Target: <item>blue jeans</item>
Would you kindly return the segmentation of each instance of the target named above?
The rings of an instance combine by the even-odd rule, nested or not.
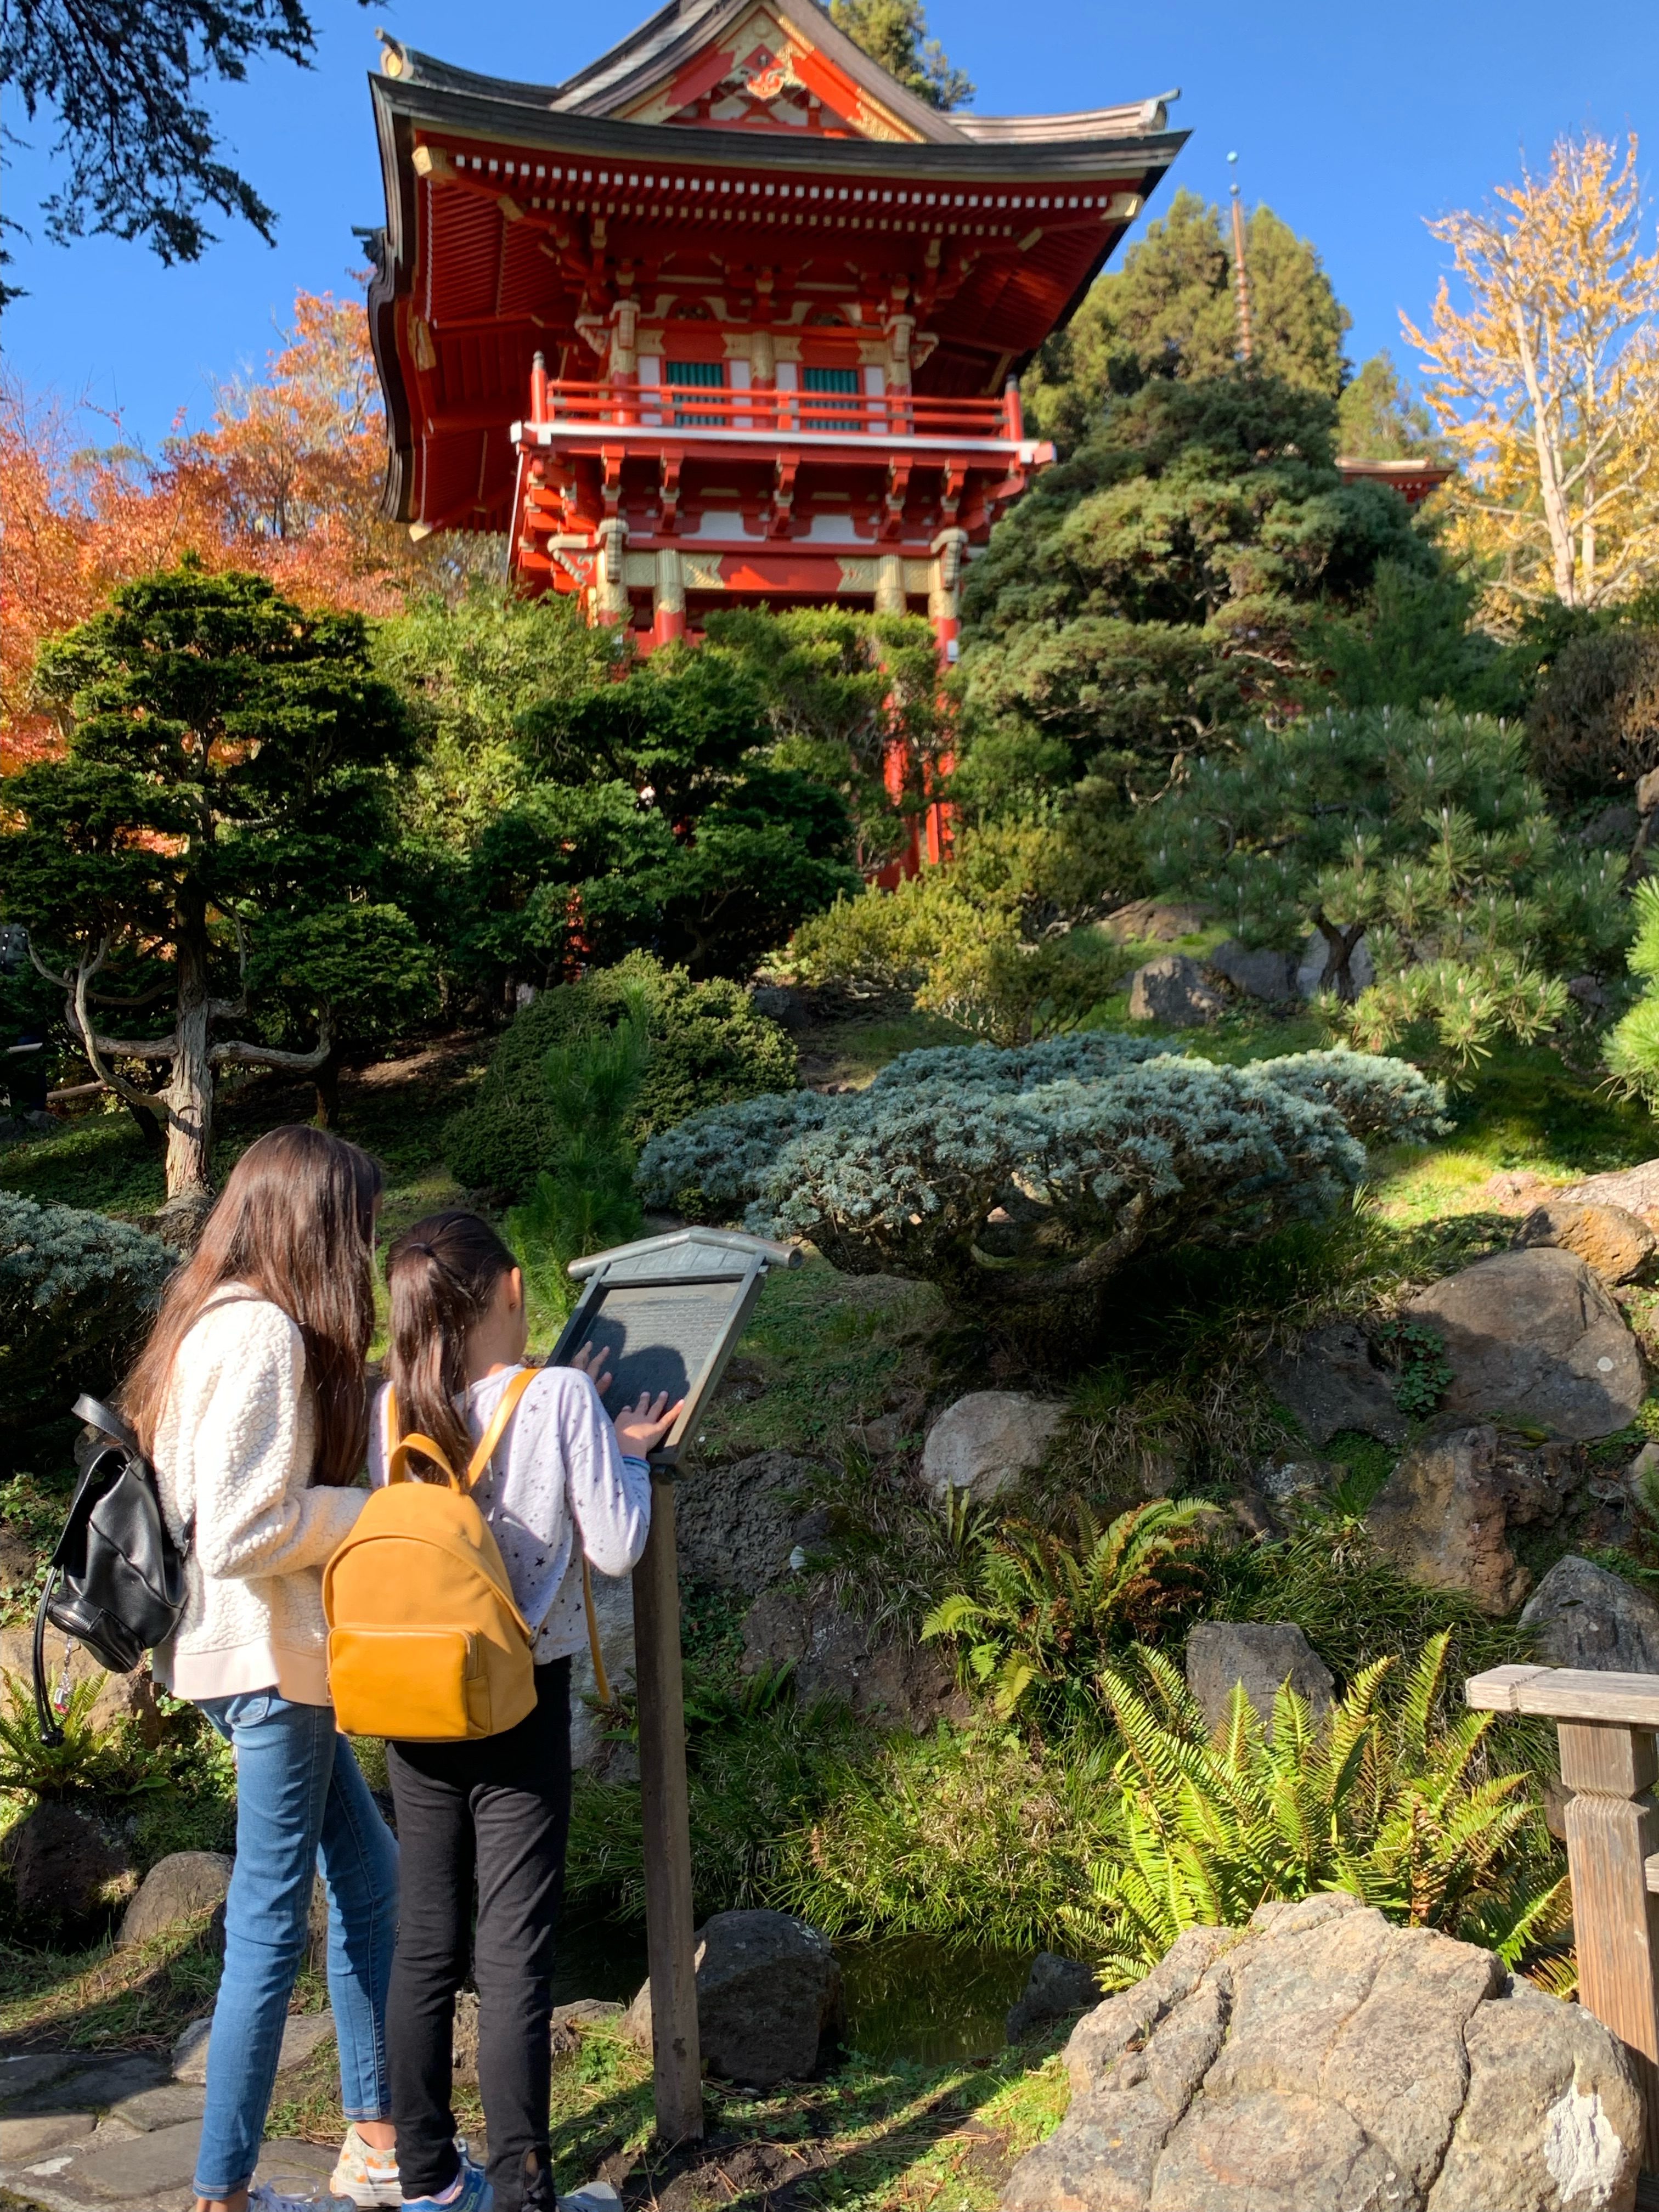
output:
[[[194,2186],[198,2197],[222,2200],[250,2180],[257,2164],[291,1994],[305,1948],[314,1868],[321,1870],[329,1899],[328,1982],[337,2035],[343,2107],[351,2119],[381,2120],[392,2111],[384,2027],[386,2002],[395,1941],[398,1909],[398,1850],[329,1707],[291,1703],[272,1690],[200,1701],[210,1724],[234,1747],[237,1766],[237,1850],[227,1903],[225,1956],[210,2048],[204,2116]]]

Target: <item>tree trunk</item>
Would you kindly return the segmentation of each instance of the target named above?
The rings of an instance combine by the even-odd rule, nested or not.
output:
[[[209,1057],[210,1031],[207,961],[208,942],[204,902],[197,896],[181,912],[176,956],[178,982],[176,1049],[167,1093],[167,1186],[168,1200],[211,1194],[210,1175],[215,1074]]]
[[[129,1099],[123,1102],[140,1130],[147,1152],[155,1158],[164,1158],[167,1147],[161,1122],[154,1113]]]
[[[1332,924],[1321,914],[1313,917],[1326,945],[1326,964],[1321,978],[1322,988],[1334,989],[1340,1001],[1351,1005],[1358,996],[1350,966],[1355,951],[1364,936],[1367,925],[1362,921],[1346,928]]]
[[[316,1103],[315,1125],[325,1129],[332,1129],[337,1123],[341,1063],[339,1048],[333,1048],[313,1075]]]

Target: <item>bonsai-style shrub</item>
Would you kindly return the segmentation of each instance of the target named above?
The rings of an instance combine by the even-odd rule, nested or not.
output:
[[[1002,1054],[986,1045],[904,1055],[861,1094],[764,1098],[702,1114],[647,1145],[639,1174],[647,1203],[672,1204],[687,1191],[767,1235],[810,1237],[832,1264],[849,1273],[890,1273],[935,1281],[955,1300],[1037,1301],[1092,1291],[1147,1244],[1249,1243],[1344,1204],[1362,1176],[1369,1141],[1422,1141],[1442,1128],[1443,1091],[1409,1064],[1340,1051],[1306,1054],[1237,1068],[1169,1055],[1154,1042],[1087,1032]]]
[[[514,1020],[495,1050],[475,1103],[451,1119],[443,1131],[444,1156],[463,1185],[520,1196],[561,1150],[561,1129],[548,1095],[544,1066],[550,1050],[604,1033],[638,1017],[643,1020],[648,1054],[632,1103],[626,1134],[635,1146],[702,1109],[794,1088],[797,1076],[794,1043],[780,1025],[756,1012],[743,986],[722,977],[695,983],[682,968],[665,969],[645,953],[635,953],[615,966],[542,994]]]
[[[0,1189],[0,1425],[23,1427],[68,1410],[80,1393],[107,1394],[151,1318],[176,1255],[155,1237],[97,1212],[36,1201]]]
[[[373,673],[367,624],[360,616],[309,613],[251,574],[209,574],[189,556],[176,568],[118,586],[106,609],[42,648],[39,685],[67,729],[66,749],[8,779],[0,834],[0,908],[28,931],[30,956],[64,993],[66,1023],[94,1076],[166,1139],[167,1192],[185,1227],[197,1226],[210,1200],[214,1103],[225,1069],[252,1065],[310,1074],[384,996],[390,946],[403,967],[424,965],[408,917],[380,896],[396,876],[392,774],[413,747],[413,730],[398,695]],[[270,1021],[307,1040],[302,1050],[257,1033]],[[125,1072],[136,1062],[167,1071],[148,1090]],[[249,961],[270,954],[276,966],[256,985]],[[138,1022],[115,1016],[149,1008]]]
[[[961,831],[952,866],[928,868],[888,892],[872,885],[802,922],[791,943],[787,959],[799,978],[868,995],[907,990],[922,1011],[936,1012],[997,1044],[1012,1044],[1073,1026],[1120,987],[1130,963],[1121,948],[1089,931],[1073,931],[1055,938],[1044,933],[1067,905],[1063,885],[1048,863],[1056,841],[1048,825],[1006,825]]]
[[[1600,963],[1624,941],[1623,854],[1586,851],[1562,836],[1525,764],[1520,729],[1486,717],[1381,708],[1249,729],[1235,750],[1204,758],[1149,824],[1149,863],[1159,888],[1209,901],[1247,944],[1289,949],[1316,931],[1325,944],[1324,985],[1342,1004],[1334,1016],[1346,1040],[1363,1050],[1386,1050],[1420,1024],[1459,1067],[1480,1059],[1500,1032],[1528,1041],[1551,1030],[1568,1006],[1565,975]],[[1363,941],[1377,979],[1363,991],[1354,961]]]

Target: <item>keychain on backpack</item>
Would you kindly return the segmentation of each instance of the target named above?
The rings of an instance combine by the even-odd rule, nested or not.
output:
[[[62,1669],[52,1696],[52,1710],[60,1716],[68,1712],[72,1693],[70,1669],[74,1648],[74,1640],[66,1637]]]

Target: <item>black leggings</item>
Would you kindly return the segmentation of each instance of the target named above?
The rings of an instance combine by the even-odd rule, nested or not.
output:
[[[400,2181],[405,2199],[441,2194],[458,2176],[451,2072],[455,1997],[467,1974],[475,1877],[478,1893],[473,1964],[479,1999],[479,2076],[497,2212],[520,2212],[525,2152],[549,2153],[551,1983],[570,1807],[569,1658],[536,1668],[537,1708],[514,1729],[495,1736],[460,1743],[392,1743],[387,1750],[401,1859],[399,1924],[387,2008],[387,2041]]]

